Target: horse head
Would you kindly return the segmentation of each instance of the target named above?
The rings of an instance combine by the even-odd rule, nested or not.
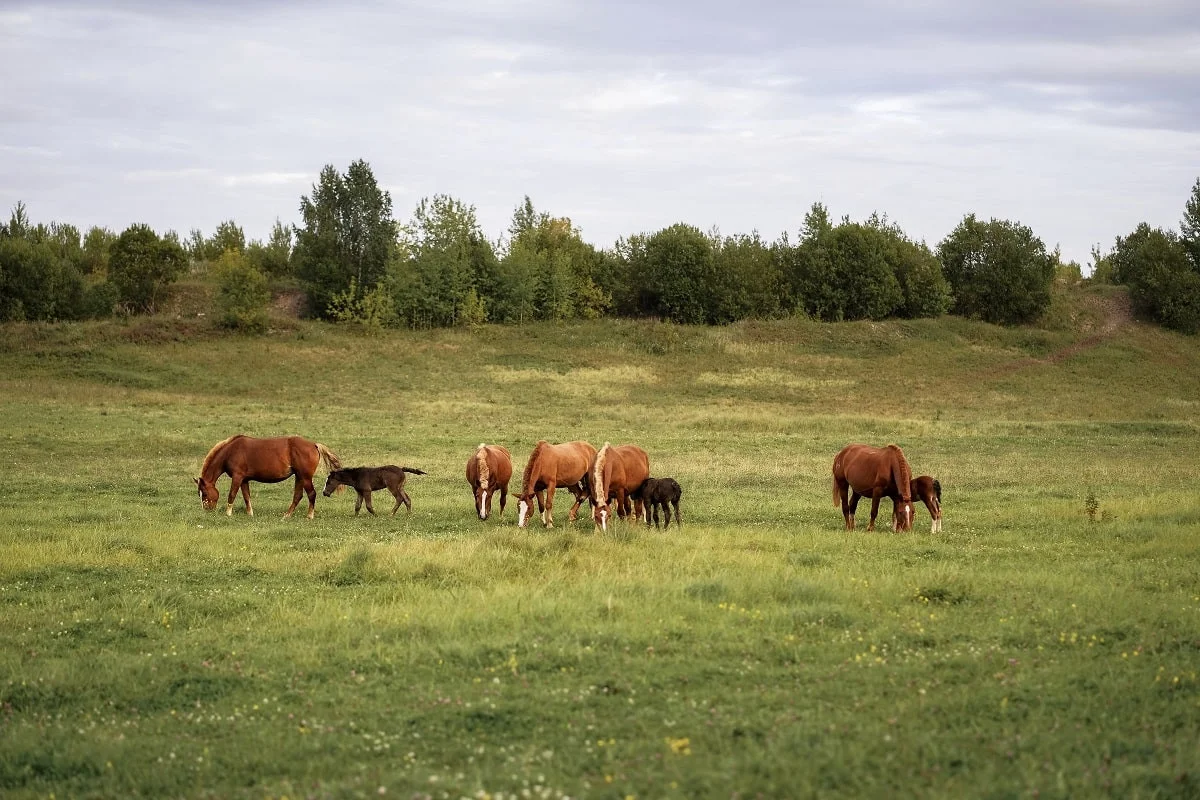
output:
[[[490,498],[488,490],[488,480],[484,478],[477,481],[475,487],[475,503],[478,516],[481,520],[487,520],[490,512]]]
[[[527,526],[532,514],[533,503],[535,499],[534,493],[530,492],[531,493],[518,495],[518,516],[517,523],[519,528],[524,528]]]
[[[913,505],[910,497],[900,497],[895,501],[893,515],[893,530],[896,532],[911,530],[913,521],[914,514]]]
[[[204,510],[209,511],[213,510],[216,506],[219,498],[218,490],[215,482],[209,482],[205,478],[202,477],[193,479],[198,488],[198,493]]]
[[[340,474],[342,470],[334,470],[328,475],[326,483],[322,493],[324,497],[330,497],[336,491],[341,491],[343,484],[344,474]]]
[[[605,502],[601,503],[593,501],[593,519],[597,530],[603,531],[607,531],[607,521],[610,513],[609,508],[609,503]]]

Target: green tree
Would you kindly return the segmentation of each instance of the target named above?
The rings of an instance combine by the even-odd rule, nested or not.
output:
[[[953,313],[1001,324],[1018,324],[1034,321],[1050,303],[1055,264],[1042,242],[1028,227],[1005,220],[980,221],[971,213],[939,244],[938,253],[955,298]]]
[[[266,276],[252,264],[249,258],[235,249],[231,248],[225,250],[214,264],[213,272],[217,282],[216,306],[218,323],[225,327],[246,332],[264,332],[268,325],[267,310],[271,296]]]
[[[80,318],[85,314],[85,289],[82,276],[70,261],[62,257],[54,243],[48,240],[38,240],[28,236],[30,229],[17,227],[18,236],[0,236],[0,320],[44,320],[48,321]]]
[[[719,278],[711,239],[694,226],[679,223],[647,236],[640,264],[634,265],[642,288],[643,312],[681,323],[700,324],[717,321],[719,303],[718,290]]]
[[[881,216],[873,213],[865,224],[880,235],[885,258],[899,283],[903,298],[902,303],[895,313],[905,318],[933,317],[941,315],[949,309],[952,301],[950,286],[944,275],[941,262],[924,242],[912,242],[897,224],[888,221],[886,215]]]
[[[343,176],[330,164],[324,168],[310,195],[302,197],[300,207],[304,227],[296,228],[296,242],[293,254],[295,273],[305,285],[312,308],[327,316],[331,297],[348,289],[352,278],[360,291],[370,291],[385,278],[396,247],[397,226],[392,215],[392,202],[388,192],[381,190],[369,165],[361,159],[352,163]]]
[[[740,234],[722,238],[714,236],[713,241],[718,279],[716,306],[716,322],[730,322],[750,317],[771,318],[779,316],[783,308],[783,277],[770,247],[764,243],[756,231],[749,235]]]
[[[844,314],[845,298],[840,279],[836,272],[835,255],[832,245],[833,226],[828,210],[823,204],[815,203],[805,215],[796,246],[789,246],[786,237],[776,245],[777,258],[784,278],[789,286],[792,304],[814,318],[830,321],[841,320]]]
[[[1185,243],[1172,231],[1153,228],[1142,222],[1132,233],[1125,237],[1118,237],[1111,257],[1114,280],[1129,287],[1135,309],[1167,327],[1187,333],[1200,333],[1200,272],[1193,266]]]
[[[403,231],[400,255],[393,262],[391,277],[396,309],[402,321],[413,327],[433,327],[466,324],[462,316],[472,290],[482,283],[495,282],[496,262],[494,250],[479,228],[475,208],[447,195],[436,195],[421,200]],[[471,308],[471,313],[477,316],[477,309]]]
[[[1187,252],[1195,271],[1200,272],[1200,178],[1197,178],[1186,203],[1181,223],[1181,241]]]
[[[521,321],[528,318],[557,319],[599,316],[610,306],[610,298],[597,282],[605,257],[591,245],[583,241],[579,231],[567,218],[536,211],[528,195],[515,210],[508,232],[508,246],[493,276],[481,276],[483,293],[493,301],[494,319]]]
[[[245,251],[246,243],[243,229],[233,220],[227,220],[219,223],[212,237],[207,243],[207,260],[218,260],[226,251],[232,251],[240,254]]]
[[[110,249],[109,278],[117,289],[119,301],[134,311],[153,311],[160,301],[166,288],[186,270],[186,254],[177,242],[160,237],[146,224],[134,224],[121,233]]]
[[[114,233],[103,227],[94,226],[89,229],[84,237],[82,247],[82,271],[86,274],[103,276],[107,274],[110,250],[117,237]]]

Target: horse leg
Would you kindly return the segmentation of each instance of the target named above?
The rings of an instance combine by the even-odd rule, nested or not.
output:
[[[374,492],[368,489],[362,494],[364,494],[366,506],[368,511],[371,515],[375,515],[376,513],[373,508],[372,496]]]
[[[543,523],[545,528],[553,528],[552,508],[556,487],[554,483],[550,483],[547,487],[546,492],[546,502],[545,511],[543,515]]]
[[[357,492],[355,507],[355,516],[359,515],[363,502],[363,493],[360,491]]]
[[[312,475],[305,477],[302,488],[307,495],[309,503],[309,507],[307,515],[307,519],[313,519],[315,515],[315,504],[316,492],[315,487],[312,481]]]
[[[671,505],[673,506],[675,519],[677,526],[681,526],[682,522],[679,505],[680,500],[676,499],[671,501]]]
[[[295,482],[292,502],[283,516],[285,518],[291,517],[299,502],[304,490],[301,478],[297,474]]]
[[[234,503],[240,489],[243,484],[243,479],[236,475],[232,477],[231,485],[227,501],[227,516],[232,516]]]
[[[397,486],[395,490],[392,493],[395,499],[395,505],[390,515],[394,516],[402,503],[403,490],[402,487]]]
[[[583,493],[577,490],[579,485],[578,483],[570,489],[575,499],[575,500],[568,514],[568,522],[573,522],[577,520],[579,510],[585,497]]]
[[[251,503],[249,487],[249,481],[247,480],[241,484],[241,492],[245,505],[248,516],[253,516],[253,511]]]
[[[401,500],[405,505],[407,512],[411,514],[411,498],[403,488],[400,489]]]
[[[852,492],[847,503],[845,494],[843,494],[843,502],[844,514],[847,520],[847,530],[855,530],[855,518],[857,506],[862,496],[856,492]]]
[[[500,515],[502,518],[506,502],[507,492],[507,485],[505,485],[500,488]]]
[[[845,530],[852,530],[854,526],[853,513],[849,498],[848,485],[838,482],[836,485],[837,494],[839,498],[845,521]]]
[[[650,515],[652,516],[654,526],[657,530],[660,526],[660,504],[656,502],[652,502]],[[662,512],[666,519],[666,522],[668,529],[670,521],[669,510],[663,505]]]
[[[880,491],[877,489],[872,492],[872,502],[870,519],[868,527],[868,532],[874,531],[874,527],[880,501],[882,495]]]
[[[670,530],[669,529],[671,521],[671,508],[668,502],[663,502],[662,505],[663,513],[665,518],[665,522],[664,529]]]

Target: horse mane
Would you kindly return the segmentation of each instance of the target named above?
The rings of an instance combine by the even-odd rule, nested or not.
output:
[[[478,480],[481,486],[486,489],[490,478],[490,473],[487,462],[487,452],[485,443],[481,443],[478,447],[476,453],[476,457],[478,468]]]
[[[608,498],[600,496],[605,494],[602,479],[604,467],[611,447],[610,443],[606,441],[597,454],[591,484],[593,499],[598,503],[604,503]]]
[[[892,465],[894,478],[897,490],[902,497],[907,493],[911,496],[911,485],[912,477],[910,467],[900,448],[894,444],[890,444],[886,447],[891,451],[894,460]]]
[[[530,482],[534,465],[538,458],[542,450],[548,443],[544,440],[540,440],[531,453],[524,471],[521,494],[526,495],[531,492]]]
[[[235,439],[245,436],[242,434],[236,434],[219,442],[213,446],[205,457],[203,461],[200,473],[203,478],[207,472],[212,462],[216,459],[218,452]]]

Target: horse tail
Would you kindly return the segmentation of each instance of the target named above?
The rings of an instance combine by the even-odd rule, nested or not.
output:
[[[427,475],[428,473],[422,470],[405,466],[401,466],[401,470],[405,472],[418,475]]]
[[[844,450],[835,456],[832,469],[832,494],[834,507],[840,507],[841,503],[838,487],[837,474],[838,467],[842,459]]]
[[[333,471],[342,467],[340,460],[334,453],[321,443],[316,443],[316,447],[318,451],[320,458],[324,463],[328,471]]]
[[[935,478],[933,482],[933,486],[935,495],[940,505],[941,498],[941,494],[942,488],[939,480]]]
[[[477,479],[480,486],[485,489],[489,486],[490,472],[488,465],[486,444],[482,443],[478,446],[476,453],[476,458],[478,469],[478,475]]]

